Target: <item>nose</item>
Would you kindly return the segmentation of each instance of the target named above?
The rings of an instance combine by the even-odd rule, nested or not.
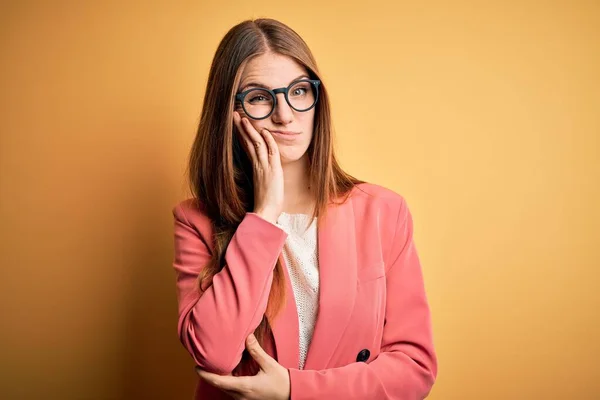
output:
[[[285,98],[285,93],[279,93],[275,96],[279,96],[277,100],[277,104],[271,116],[274,122],[278,124],[285,125],[292,122],[294,117],[294,110],[290,107]]]

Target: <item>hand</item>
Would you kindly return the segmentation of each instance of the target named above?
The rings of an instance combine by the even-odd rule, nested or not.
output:
[[[222,390],[237,400],[288,400],[290,396],[291,385],[288,370],[282,366],[265,352],[260,346],[254,335],[250,334],[246,340],[246,347],[250,354],[260,367],[260,371],[254,376],[223,376],[207,372],[196,367],[196,370],[200,377],[213,386]]]
[[[234,122],[241,137],[241,140],[253,164],[254,200],[254,212],[271,222],[275,224],[283,209],[284,193],[284,183],[280,155],[278,146],[270,132],[266,129],[262,129],[259,134],[246,117],[242,118],[238,112],[234,110]]]

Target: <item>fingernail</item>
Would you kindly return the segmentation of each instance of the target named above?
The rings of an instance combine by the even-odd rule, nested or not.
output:
[[[194,367],[195,372],[198,374],[199,374],[201,370],[200,367],[196,366],[197,367]]]

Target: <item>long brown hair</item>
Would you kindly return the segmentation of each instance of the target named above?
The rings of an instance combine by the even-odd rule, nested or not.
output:
[[[321,79],[314,57],[304,40],[292,29],[280,22],[270,19],[257,19],[242,22],[230,29],[219,44],[211,66],[198,130],[191,150],[188,171],[191,192],[213,223],[214,233],[212,258],[199,275],[199,288],[202,292],[211,284],[213,276],[223,268],[225,251],[238,226],[247,212],[254,210],[254,193],[252,164],[234,132],[233,117],[235,98],[244,66],[250,58],[270,52],[290,57],[306,68],[310,79]],[[361,182],[343,171],[335,158],[332,141],[332,126],[330,106],[326,85],[322,83],[320,87],[319,100],[316,106],[313,139],[308,149],[310,186],[316,202],[314,217],[322,216],[330,202],[347,196],[355,185]],[[285,280],[282,266],[279,260],[275,267],[272,285],[265,314],[254,334],[262,345],[271,333],[268,319],[273,320],[285,303]],[[243,357],[234,374],[247,365],[256,370],[252,360],[245,351]]]

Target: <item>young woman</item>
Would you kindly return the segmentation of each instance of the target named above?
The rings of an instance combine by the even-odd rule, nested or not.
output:
[[[230,30],[220,43],[211,67],[199,128],[192,148],[189,166],[190,184],[194,197],[174,206],[175,240],[174,268],[176,272],[179,309],[178,334],[195,362],[199,378],[195,399],[420,399],[428,396],[437,372],[430,317],[419,260],[413,241],[413,223],[404,198],[390,190],[354,179],[339,167],[332,146],[332,126],[328,94],[310,50],[298,34],[284,24],[267,18],[240,23]]]

